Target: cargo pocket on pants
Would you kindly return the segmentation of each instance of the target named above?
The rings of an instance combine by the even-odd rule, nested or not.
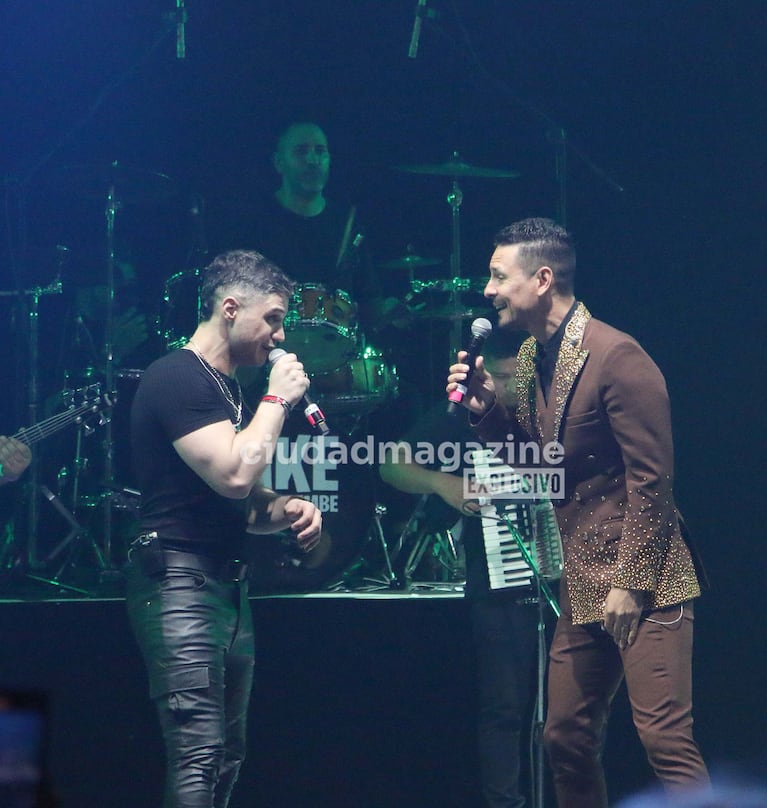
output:
[[[155,701],[166,697],[169,709],[180,712],[191,708],[197,700],[193,692],[209,688],[210,684],[209,666],[205,665],[181,665],[169,668],[157,673],[150,682],[150,698]]]

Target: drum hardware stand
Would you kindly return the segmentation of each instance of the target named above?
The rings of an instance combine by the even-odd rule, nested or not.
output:
[[[81,475],[88,465],[88,458],[82,456],[82,441],[84,435],[89,435],[94,429],[84,423],[78,427],[76,440],[75,455],[73,463],[73,472],[72,501],[71,506],[75,511],[80,500],[79,489],[80,491],[80,479]]]
[[[385,565],[384,578],[385,583],[391,588],[400,588],[399,581],[393,570],[391,559],[381,523],[381,518],[387,514],[387,507],[377,502],[374,509],[374,513],[369,532],[372,531],[380,544],[383,552]]]
[[[107,299],[105,325],[105,386],[109,394],[114,390],[114,358],[113,354],[115,279],[115,220],[117,212],[122,206],[116,195],[114,179],[109,184],[105,214],[107,225]],[[113,526],[111,502],[107,501],[103,505],[103,557],[100,563],[101,579],[119,576],[119,571],[112,565],[112,530]],[[105,424],[103,444],[104,454],[103,479],[107,487],[113,483],[114,453],[113,433],[111,418]],[[112,165],[117,166],[116,160]]]
[[[427,551],[431,548],[435,557],[449,575],[453,575],[459,558],[453,534],[450,528],[442,531],[430,532],[423,530],[418,534],[415,545],[408,558],[405,568],[405,578],[409,585],[414,582],[414,575]]]
[[[43,295],[62,294],[62,283],[59,276],[46,287],[37,286],[27,290],[9,292],[5,291],[0,292],[0,296],[22,296],[29,299],[28,313],[29,333],[28,421],[30,425],[36,424],[38,416],[39,310],[39,301]],[[34,454],[27,472],[30,493],[28,503],[28,527],[26,564],[31,570],[39,567],[37,536],[39,521],[39,510],[36,494],[39,484],[39,465]]]
[[[15,567],[18,560],[14,555],[15,537],[12,521],[9,521],[4,528],[4,534],[0,543],[0,577],[4,573],[11,570]],[[10,559],[10,564],[7,560]]]
[[[39,488],[43,495],[70,526],[70,531],[50,552],[42,561],[39,566],[43,568],[55,561],[68,547],[75,548],[80,540],[86,539],[93,551],[100,570],[105,570],[105,563],[104,558],[97,544],[93,538],[61,501],[59,497],[44,485],[40,485]],[[27,574],[30,579],[83,595],[90,595],[89,591],[60,581],[60,577],[71,560],[72,552],[70,554],[61,566],[51,578],[40,575]]]
[[[429,530],[423,521],[425,514],[425,506],[430,496],[423,493],[397,540],[393,555],[396,561],[413,535],[415,540],[404,565],[402,575],[407,589],[414,583],[440,585],[446,583],[442,581],[416,582],[414,576],[426,553],[431,549],[440,566],[447,572],[450,580],[454,580],[459,566],[459,555],[453,531],[449,529],[439,530]]]
[[[365,543],[369,542],[374,538],[380,545],[383,552],[385,569],[380,577],[364,576],[362,581],[363,585],[363,591],[378,591],[382,589],[402,589],[400,580],[394,571],[385,536],[381,523],[381,518],[386,515],[387,509],[385,505],[377,503],[374,508],[374,512],[367,534]],[[327,587],[331,591],[344,591],[351,588],[349,582],[353,575],[360,567],[363,562],[359,562],[356,566],[347,569],[341,578]]]
[[[383,529],[381,523],[381,518],[386,515],[387,509],[385,505],[377,503],[374,508],[372,520],[368,530],[368,541],[374,538],[380,545],[383,552],[384,562],[384,570],[379,578],[366,576],[363,580],[365,584],[375,590],[383,588],[400,589],[401,584],[393,569],[392,563]]]
[[[396,561],[403,549],[407,538],[413,531],[419,519],[423,517],[424,513],[424,509],[429,496],[428,494],[421,494],[415,507],[409,517],[398,538],[392,553],[392,559]]]

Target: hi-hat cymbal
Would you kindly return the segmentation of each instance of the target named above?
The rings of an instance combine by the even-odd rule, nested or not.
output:
[[[112,189],[117,202],[131,204],[151,204],[164,202],[176,195],[178,190],[174,181],[165,174],[136,167],[128,167],[114,161],[109,163],[82,164],[62,167],[56,173],[56,183],[65,190],[70,190],[75,194],[85,198],[98,199],[106,199]]]
[[[425,267],[437,266],[443,263],[442,259],[430,257],[425,257],[414,254],[408,254],[401,257],[380,263],[378,266],[383,269],[400,270],[400,269],[409,270],[414,270]]]
[[[505,179],[516,178],[520,176],[519,172],[512,170],[491,168],[471,165],[463,161],[456,151],[450,159],[440,164],[429,164],[397,166],[396,169],[409,173],[443,176],[456,178],[461,177],[496,179]]]

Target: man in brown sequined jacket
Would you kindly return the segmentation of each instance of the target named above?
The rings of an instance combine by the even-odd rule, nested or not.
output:
[[[634,339],[593,317],[574,296],[575,249],[569,232],[547,219],[527,219],[503,229],[497,234],[485,293],[498,312],[498,327],[528,331],[531,335],[519,352],[517,378],[519,406],[515,417],[496,400],[494,384],[479,356],[464,399],[480,439],[498,441],[513,433],[515,438],[553,447],[555,440],[563,446],[564,496],[555,505],[566,557],[560,595],[562,609],[550,650],[548,710],[544,736],[560,808],[599,808],[608,804],[601,756],[611,701],[624,675],[638,732],[656,775],[668,790],[706,788],[709,776],[692,734],[691,670],[694,598],[701,593],[692,554],[683,537],[673,495],[673,452],[668,395],[663,375]],[[459,354],[459,363],[449,368],[448,393],[467,378],[465,355]]]

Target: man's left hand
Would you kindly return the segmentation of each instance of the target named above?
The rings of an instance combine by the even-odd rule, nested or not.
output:
[[[322,513],[311,501],[295,498],[288,499],[284,506],[284,514],[290,524],[290,529],[294,532],[297,543],[303,551],[308,552],[315,548],[320,541],[322,526]]]
[[[14,438],[0,435],[0,484],[17,480],[30,464],[31,460],[31,452],[29,446]]]
[[[604,604],[604,610],[603,627],[612,637],[622,651],[632,645],[636,638],[644,604],[644,592],[639,590],[631,590],[614,587],[609,592]]]

